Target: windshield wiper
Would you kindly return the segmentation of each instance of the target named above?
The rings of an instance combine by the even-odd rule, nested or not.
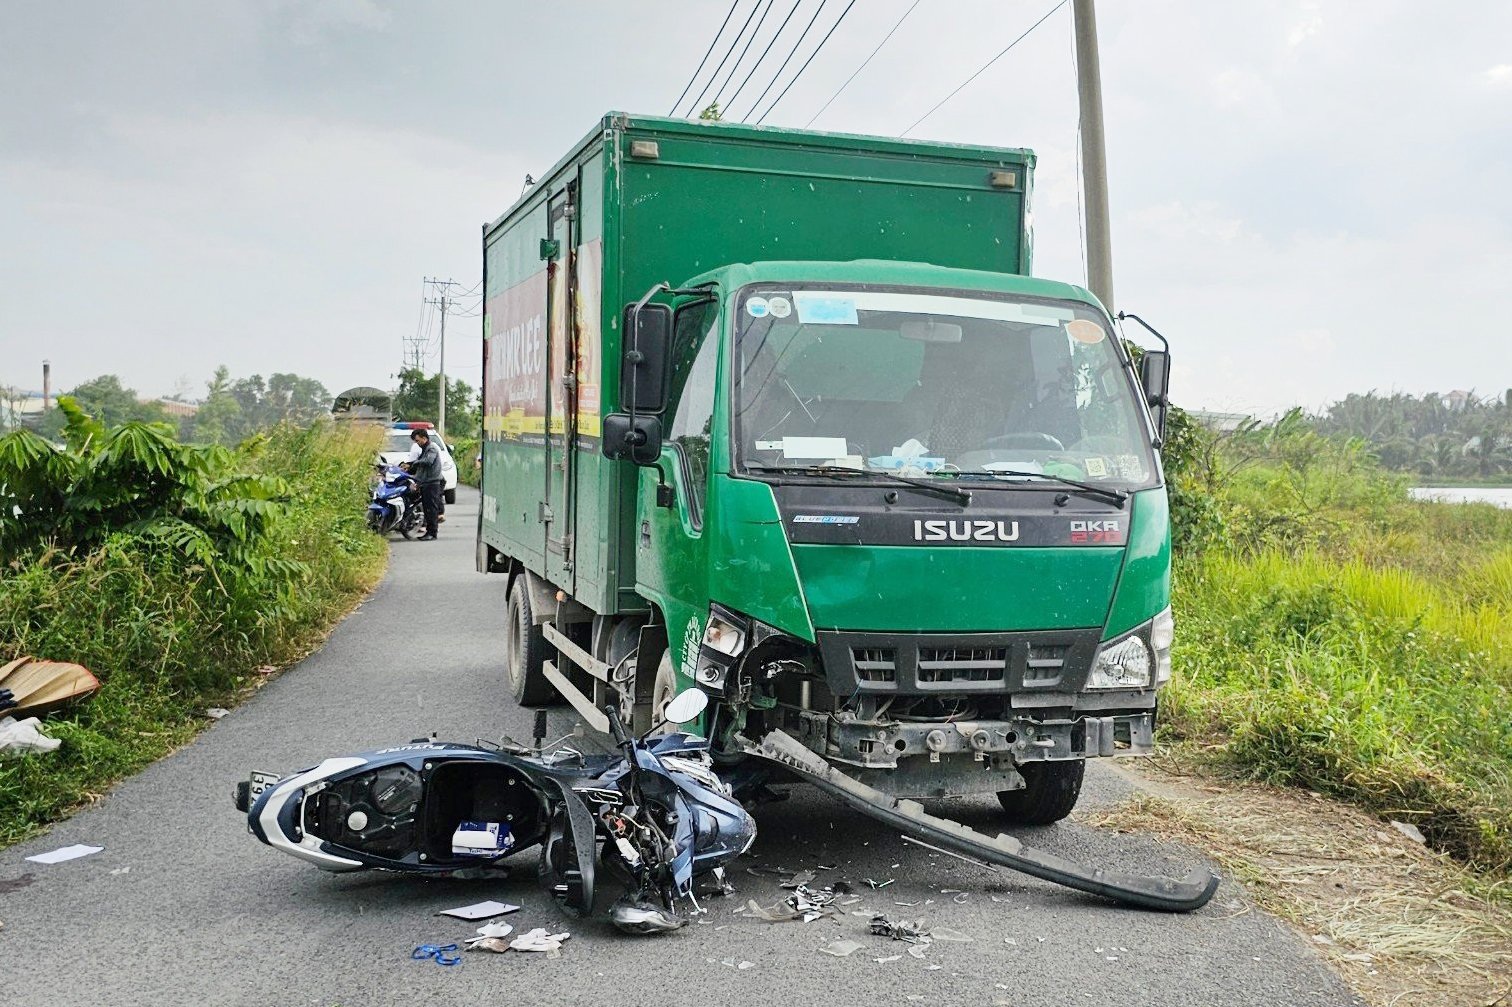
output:
[[[914,479],[886,470],[859,469],[825,464],[807,465],[771,465],[752,463],[746,466],[748,470],[782,473],[850,476],[873,476],[958,500],[964,507],[972,498],[970,491],[947,484],[943,484],[926,479]]]
[[[1050,473],[1021,470],[992,469],[979,472],[951,472],[947,474],[959,479],[989,479],[1001,477],[1050,480],[1079,490],[1087,494],[1107,500],[1121,507],[1129,499],[1129,494],[1125,491],[1093,484]]]

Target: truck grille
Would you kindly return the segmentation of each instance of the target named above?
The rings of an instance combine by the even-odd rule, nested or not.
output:
[[[972,647],[920,647],[918,659],[918,681],[922,683],[1003,681],[1006,673],[1007,647],[976,648]]]
[[[892,648],[852,647],[851,654],[856,676],[859,681],[871,683],[892,683],[896,681],[896,650]]]
[[[816,634],[828,685],[837,697],[869,692],[904,695],[1079,691],[1091,666],[1102,632],[1098,628],[990,633],[906,633],[823,631]]]
[[[1067,644],[1031,644],[1028,649],[1028,655],[1023,679],[1026,684],[1052,684],[1059,681],[1065,668],[1067,656],[1072,648]]]

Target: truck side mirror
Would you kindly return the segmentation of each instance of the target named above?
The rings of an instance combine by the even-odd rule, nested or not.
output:
[[[1140,381],[1159,435],[1163,438],[1168,407],[1168,387],[1170,367],[1170,359],[1168,351],[1145,350],[1140,361]]]
[[[631,414],[661,413],[665,407],[668,359],[672,332],[672,310],[668,305],[648,304],[626,306],[623,319],[623,353],[620,372],[620,407]]]
[[[603,418],[602,429],[601,450],[605,457],[616,460],[628,459],[639,465],[653,465],[659,462],[663,438],[661,418],[657,416],[619,412],[608,414]]]

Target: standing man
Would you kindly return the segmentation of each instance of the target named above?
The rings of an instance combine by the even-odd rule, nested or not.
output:
[[[417,460],[421,452],[421,448],[418,437],[419,429],[411,432],[412,447],[408,453],[406,461],[413,462]],[[438,522],[444,523],[446,519],[445,514],[445,496],[443,492],[440,506],[438,510]]]
[[[437,539],[438,520],[444,489],[444,478],[439,449],[432,443],[427,430],[419,429],[412,434],[412,438],[420,449],[419,456],[413,461],[404,464],[419,485],[426,532],[419,541],[432,541]]]

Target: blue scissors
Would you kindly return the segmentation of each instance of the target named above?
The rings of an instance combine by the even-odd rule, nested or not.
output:
[[[419,946],[412,952],[412,959],[421,960],[430,959],[443,966],[453,966],[459,964],[461,960],[460,954],[448,954],[448,952],[457,952],[458,944],[452,943],[444,946],[431,945],[427,944]]]

